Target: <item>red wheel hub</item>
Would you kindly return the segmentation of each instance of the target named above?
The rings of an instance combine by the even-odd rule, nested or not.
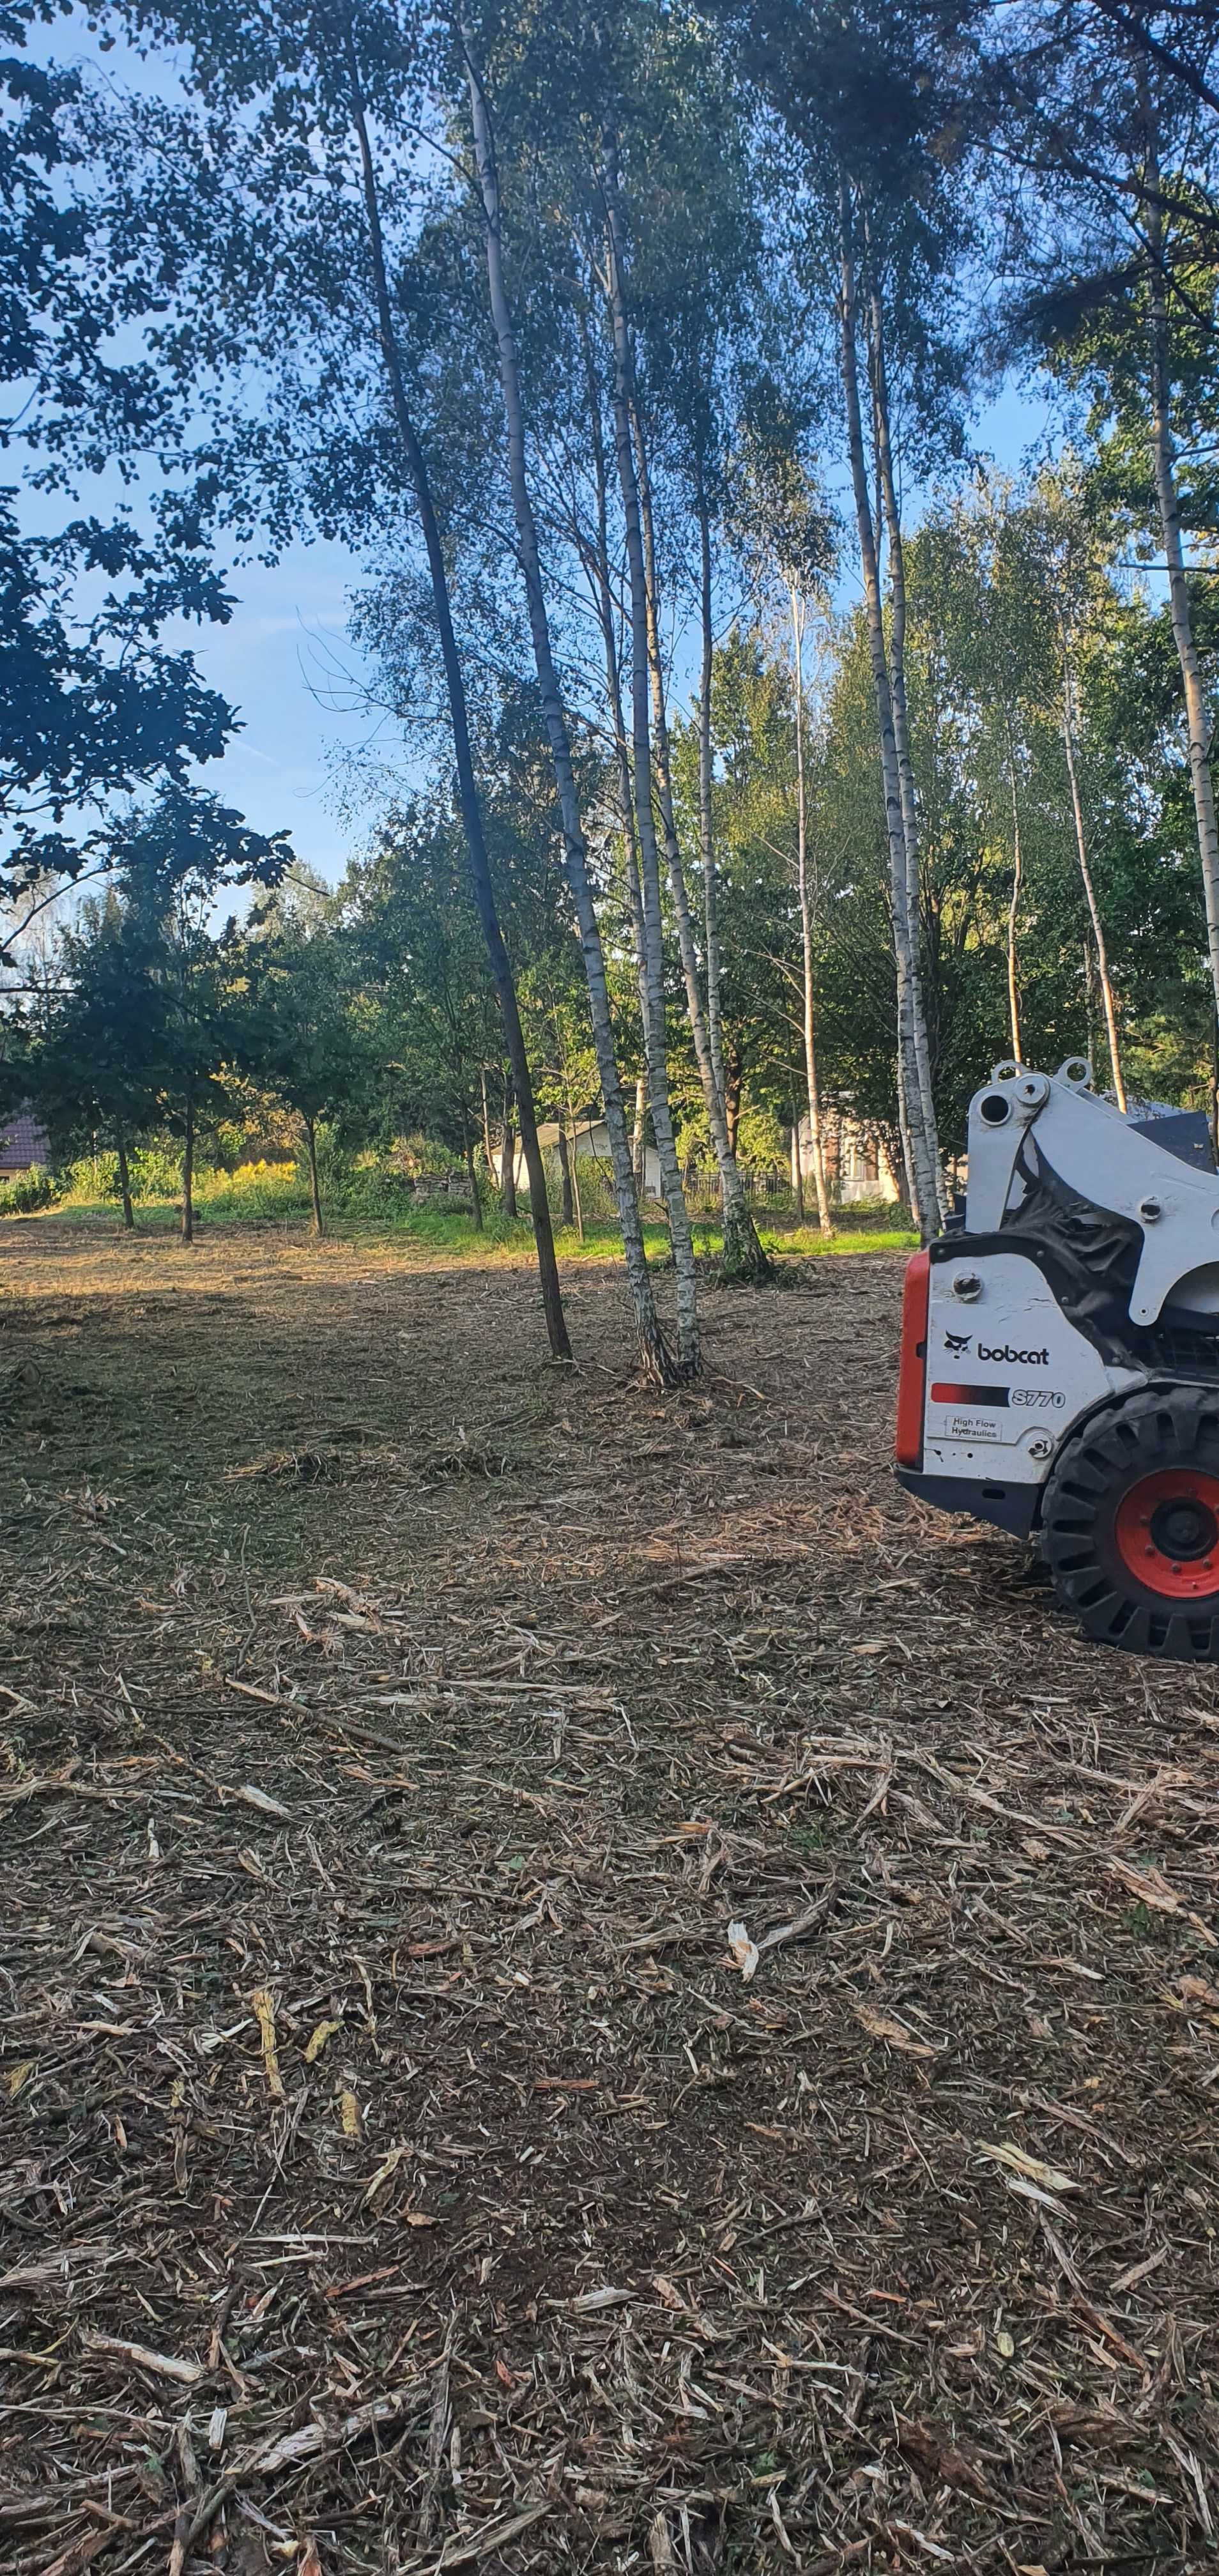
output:
[[[1126,1571],[1146,1589],[1168,1599],[1193,1600],[1219,1593],[1219,1479],[1190,1466],[1159,1471],[1138,1479],[1124,1496],[1115,1517],[1114,1532],[1118,1554]]]

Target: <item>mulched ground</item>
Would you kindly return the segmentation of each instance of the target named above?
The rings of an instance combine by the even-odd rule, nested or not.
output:
[[[707,1381],[668,1400],[630,1382],[620,1284],[583,1269],[568,1284],[578,1375],[548,1370],[527,1274],[413,1268],[400,1249],[215,1230],[193,1252],[39,1223],[3,1228],[0,1267],[4,1584],[0,2127],[0,2563],[8,2576],[181,2571],[686,2570],[1201,2568],[1215,2550],[1219,1711],[1215,1678],[1086,1646],[1000,1536],[922,1513],[894,1489],[887,1465],[900,1262],[825,1262],[780,1294],[707,1290]]]

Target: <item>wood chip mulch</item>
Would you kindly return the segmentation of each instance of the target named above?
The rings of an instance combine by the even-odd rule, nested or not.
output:
[[[1006,1539],[912,1506],[887,1465],[901,1263],[881,1258],[818,1262],[782,1294],[707,1290],[707,1379],[669,1400],[630,1380],[620,1282],[581,1268],[568,1281],[577,1374],[545,1368],[533,1288],[522,1269],[428,1270],[395,1248],[213,1230],[194,1250],[40,1223],[5,1228],[0,1246],[1,1476],[0,2565],[8,2576],[480,2570],[764,2571],[1197,2569],[1212,2563],[1219,2517],[1215,2142],[1219,2079],[1219,1698],[1213,1673],[1152,1665],[1086,1645]]]

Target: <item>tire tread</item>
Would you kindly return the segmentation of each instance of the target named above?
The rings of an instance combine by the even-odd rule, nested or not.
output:
[[[1079,1619],[1088,1634],[1119,1649],[1182,1662],[1219,1661],[1219,1592],[1175,1606],[1143,1589],[1115,1557],[1110,1541],[1118,1506],[1133,1481],[1173,1464],[1196,1465],[1219,1478],[1219,1419],[1213,1389],[1183,1385],[1170,1389],[1141,1389],[1097,1415],[1066,1443],[1048,1478],[1042,1515],[1042,1549],[1059,1601]]]

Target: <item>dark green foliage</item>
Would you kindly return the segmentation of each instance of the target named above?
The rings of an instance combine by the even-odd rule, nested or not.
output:
[[[55,1204],[60,1192],[54,1176],[45,1168],[34,1166],[27,1171],[0,1182],[0,1215],[20,1215],[37,1213]]]
[[[291,855],[283,836],[263,837],[210,795],[169,787],[152,807],[113,826],[105,851],[112,884],[104,902],[86,910],[60,940],[60,979],[28,1033],[27,1083],[65,1150],[94,1138],[124,1154],[156,1128],[183,1139],[188,1232],[191,1167],[196,1141],[225,1116],[227,1069],[235,1062],[245,1021],[242,943],[231,921],[218,932],[211,921],[216,900],[228,889],[278,883]]]
[[[44,68],[26,53],[27,38],[53,13],[33,0],[7,0],[0,19],[0,372],[6,416],[0,436],[42,486],[39,501],[20,507],[14,488],[0,489],[0,877],[9,894],[52,875],[73,877],[99,854],[87,831],[109,796],[166,779],[184,783],[190,762],[219,755],[236,719],[221,697],[203,684],[189,653],[168,651],[157,639],[170,618],[224,621],[234,604],[206,555],[199,522],[161,472],[149,537],[123,507],[104,519],[87,510],[56,523],[56,496],[115,459],[127,468],[170,435],[166,372],[143,354],[125,364],[117,355],[165,300],[159,245],[114,199],[82,82],[74,68]]]

